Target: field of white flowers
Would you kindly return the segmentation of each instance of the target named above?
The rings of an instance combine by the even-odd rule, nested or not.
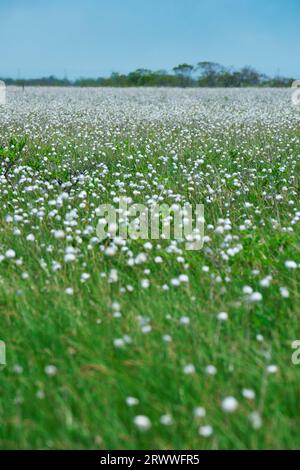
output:
[[[300,363],[291,343],[300,338],[300,214],[299,191],[300,163],[300,110],[292,106],[290,89],[116,89],[8,88],[7,104],[0,107],[0,339],[6,344],[6,365],[0,369],[0,448],[31,449],[260,449],[299,448]],[[170,204],[204,203],[205,217],[204,247],[199,251],[188,251],[180,240],[142,240],[98,239],[96,231],[101,203],[117,204],[121,196],[150,207],[154,202]]]

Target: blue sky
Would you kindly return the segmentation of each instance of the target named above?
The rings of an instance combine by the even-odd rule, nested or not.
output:
[[[299,41],[300,23],[300,0],[0,0],[0,76],[25,77],[36,77],[54,74],[62,78],[66,73],[69,78],[84,76],[107,76],[113,71],[127,72],[142,67],[154,69],[170,69],[179,63],[186,62],[194,64],[203,60],[209,60],[236,67],[252,65],[261,71],[271,75],[278,73],[300,78]]]

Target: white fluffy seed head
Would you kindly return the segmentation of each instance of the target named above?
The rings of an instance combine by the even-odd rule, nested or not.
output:
[[[14,250],[12,249],[8,249],[5,253],[5,257],[9,259],[11,259],[15,258],[16,254]]]
[[[227,396],[229,397],[224,398],[221,405],[223,410],[226,412],[231,413],[235,411],[238,407],[238,403],[236,399],[232,396]]]
[[[220,321],[226,321],[228,318],[228,313],[224,312],[220,312],[217,316],[217,319]]]
[[[205,437],[205,438],[209,437],[213,434],[213,430],[212,426],[208,425],[200,426],[198,431],[200,436]]]
[[[151,423],[150,419],[146,416],[142,415],[137,415],[136,417],[135,415],[134,422],[135,426],[141,431],[146,431],[150,429],[151,427]]]

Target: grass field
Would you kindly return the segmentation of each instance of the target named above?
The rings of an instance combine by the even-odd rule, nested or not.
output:
[[[125,89],[25,89],[10,88],[6,107],[0,107],[0,287],[1,339],[6,345],[6,366],[0,370],[0,436],[2,449],[299,449],[300,365],[292,364],[292,342],[300,338],[300,251],[299,247],[300,225],[299,183],[300,169],[300,111],[290,104],[290,90],[254,89],[233,90]],[[171,240],[126,240],[123,245],[111,239],[99,241],[96,234],[99,204],[116,203],[121,195],[149,206],[152,202],[205,204],[205,242],[201,251],[185,251],[183,242]]]

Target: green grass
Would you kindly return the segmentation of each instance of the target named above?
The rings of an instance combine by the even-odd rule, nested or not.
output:
[[[189,128],[191,139],[184,139],[178,129],[168,130],[155,125],[150,134],[141,128],[131,141],[125,136],[115,137],[115,149],[107,149],[105,156],[96,151],[87,162],[83,158],[90,150],[89,146],[78,152],[75,146],[76,138],[71,134],[68,150],[55,149],[58,156],[42,162],[41,155],[51,155],[51,147],[38,149],[36,140],[28,140],[18,164],[25,164],[32,181],[20,182],[20,175],[11,174],[9,181],[0,183],[0,254],[11,248],[24,263],[18,267],[13,259],[0,262],[0,295],[1,339],[6,342],[7,364],[0,372],[0,436],[2,449],[150,449],[260,449],[299,448],[300,367],[291,363],[291,341],[300,338],[300,312],[299,269],[291,270],[284,266],[287,259],[300,263],[299,242],[299,222],[292,225],[293,232],[282,231],[282,227],[289,227],[299,205],[299,131],[283,129],[277,133],[265,131],[263,142],[259,133],[244,133],[242,140],[234,131],[225,137],[217,132],[203,138],[191,124]],[[166,252],[167,242],[154,242],[146,263],[132,267],[126,265],[126,255],[120,251],[113,257],[104,256],[97,245],[89,249],[89,237],[82,234],[79,242],[73,230],[85,231],[87,224],[96,227],[97,217],[89,218],[99,203],[110,201],[118,179],[126,182],[126,194],[143,203],[145,195],[158,192],[154,180],[190,201],[205,203],[206,234],[210,239],[199,252],[183,252],[186,270],[175,254]],[[90,177],[83,185],[76,185],[70,190],[71,200],[58,209],[62,221],[48,215],[55,207],[47,204],[62,192],[60,174],[67,180],[80,172]],[[216,227],[218,218],[230,216],[232,228],[228,233],[239,238],[228,242],[230,247],[241,243],[243,249],[227,261],[221,257],[225,234],[217,235],[209,225]],[[71,231],[72,241],[54,239],[51,230],[61,228],[69,205],[78,208],[78,225]],[[264,295],[261,302],[248,304],[242,290],[247,284]],[[193,175],[194,161],[201,156],[205,160],[200,169],[204,172],[197,185],[188,181],[188,175]],[[235,413],[225,413],[220,404],[225,396],[234,396],[240,403]],[[81,254],[74,263],[64,264],[64,248],[70,245],[77,246]],[[142,433],[132,422],[139,413],[150,418],[153,427]],[[182,273],[188,274],[189,282],[165,291],[161,286]],[[28,222],[6,222],[5,217],[17,209],[25,210]],[[170,158],[166,165],[158,158],[168,153],[168,144],[178,152],[177,169]],[[263,423],[259,429],[254,429],[248,416],[255,411],[260,414]],[[200,437],[198,427],[205,424],[213,426],[214,432],[210,438]],[[144,334],[137,319],[139,315],[147,318],[153,329]],[[113,340],[129,334],[132,342],[116,349]],[[113,267],[120,276],[115,284],[99,273],[108,273]],[[129,246],[135,254],[144,251],[142,242],[129,241]],[[206,408],[206,417],[196,419],[192,412],[198,405]],[[134,196],[130,180],[140,186],[142,179],[146,181],[140,195]],[[163,414],[172,414],[173,424],[166,427],[159,422]],[[251,401],[241,396],[244,388],[255,390],[255,399]],[[100,179],[104,189],[99,189],[99,163],[107,165],[107,172]],[[122,318],[114,318],[112,306],[113,301],[119,302]],[[270,287],[262,288],[259,281],[268,275],[273,275]],[[79,192],[87,190],[86,207],[80,208]],[[195,374],[185,375],[182,368],[189,363],[195,366]],[[252,220],[252,227],[244,231],[238,229],[247,217]],[[52,377],[45,373],[46,365],[56,365],[57,373]],[[140,400],[137,406],[129,407],[125,401],[130,395]],[[217,375],[207,375],[204,368],[212,363],[217,369]],[[45,216],[41,221],[31,210],[45,207]],[[216,317],[221,310],[228,312],[229,320],[222,323]],[[139,281],[144,278],[150,279],[150,288],[141,290]],[[278,367],[277,373],[268,375],[266,367],[272,363]],[[280,295],[279,287],[288,287],[289,299]],[[86,283],[79,281],[83,271],[92,275]],[[190,317],[190,325],[183,326],[179,321],[182,316]],[[61,269],[53,273],[52,260],[61,263]],[[207,185],[214,189],[212,201],[207,202],[208,192]],[[25,192],[24,187],[37,184],[34,192]],[[156,265],[153,258],[161,255],[165,262]],[[26,235],[34,232],[35,242],[26,241]],[[119,292],[128,285],[134,286],[133,292]],[[13,235],[14,226],[19,226],[21,235]],[[72,296],[64,292],[69,286],[75,290]],[[171,335],[171,343],[163,341],[163,335]],[[21,279],[22,271],[29,274],[29,279]],[[282,200],[276,201],[276,193],[284,194]],[[150,162],[158,174],[151,174]],[[259,334],[264,336],[262,343],[256,339]],[[245,202],[253,203],[253,207],[245,208]],[[209,272],[203,272],[203,266],[209,266]],[[27,164],[31,161],[39,161],[38,165]],[[163,201],[172,202],[166,194]],[[284,164],[284,172],[277,171]],[[49,180],[53,185],[46,190]]]

